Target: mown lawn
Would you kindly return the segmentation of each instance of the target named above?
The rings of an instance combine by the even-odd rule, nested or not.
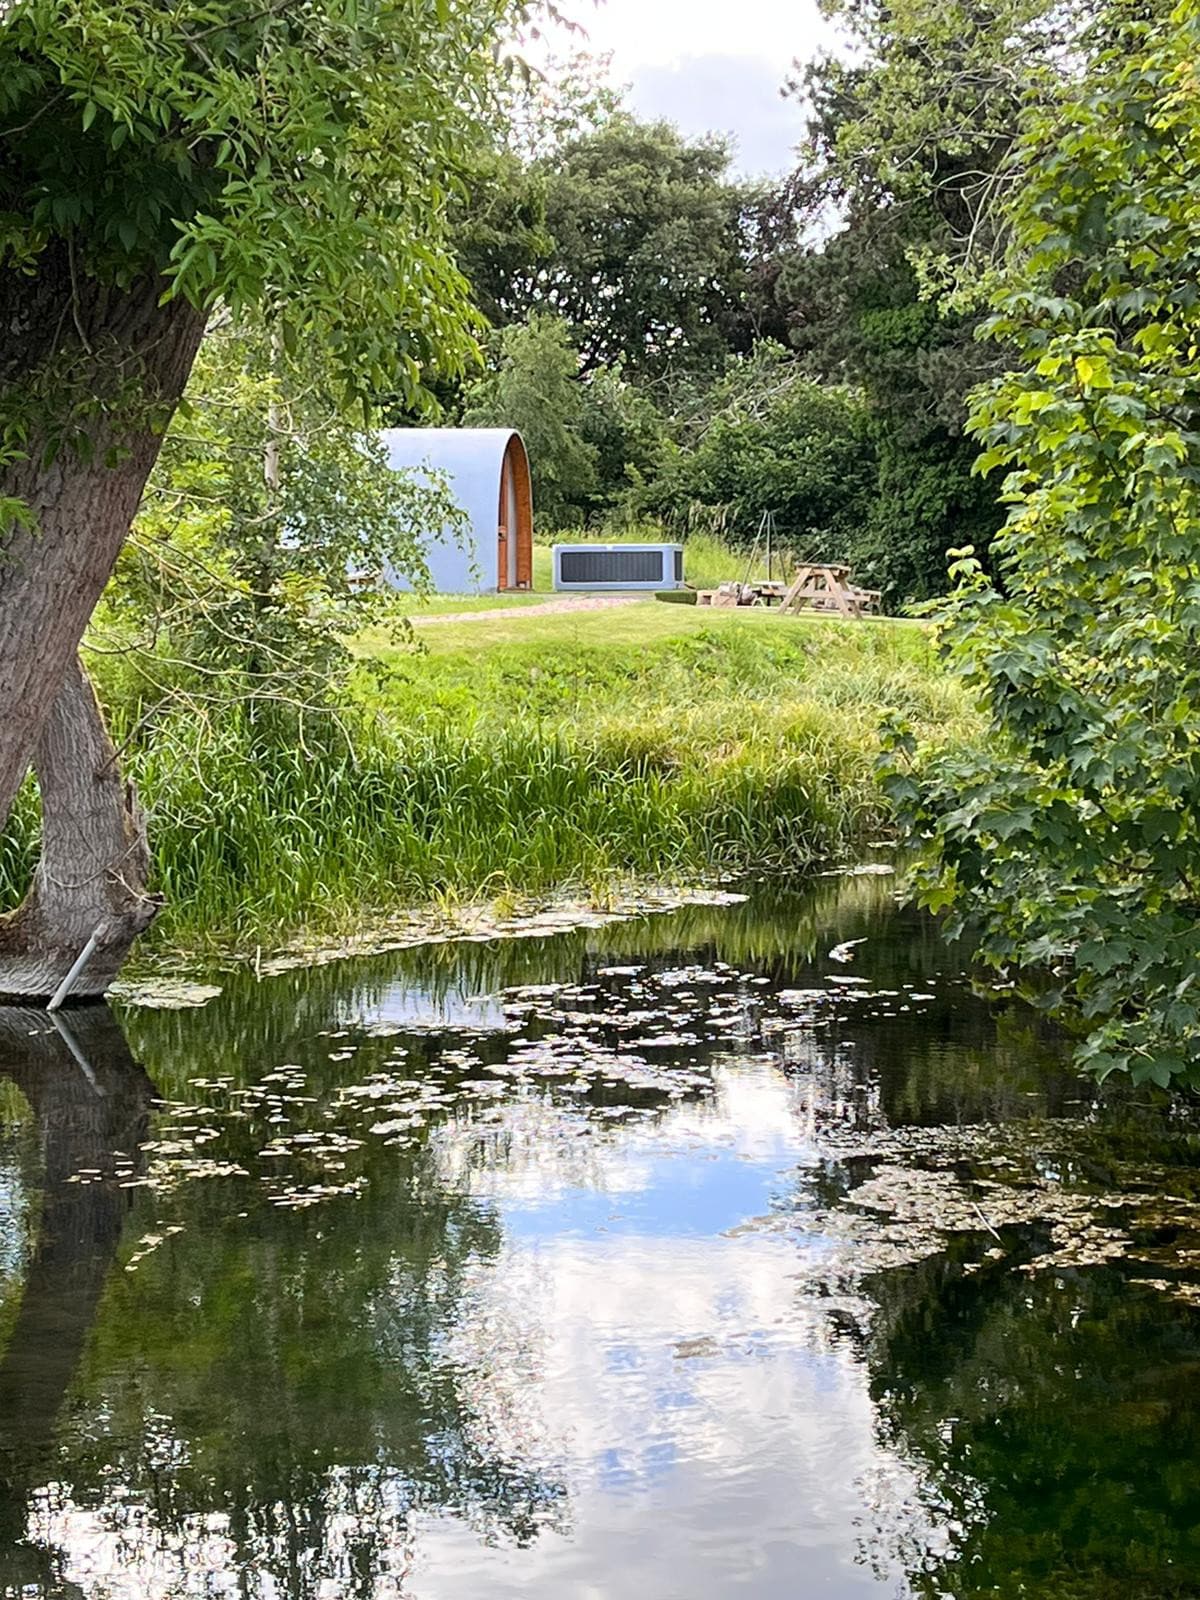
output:
[[[713,608],[663,602],[652,597],[609,608],[523,617],[520,613],[490,617],[486,624],[431,621],[420,640],[434,653],[471,646],[472,633],[486,632],[490,648],[511,643],[531,643],[539,646],[573,644],[603,648],[627,644],[649,644],[701,634],[745,634],[769,645],[806,640],[806,648],[827,645],[837,653],[857,655],[897,650],[904,656],[926,653],[927,626],[902,618],[870,618],[851,624],[829,617],[782,616],[765,608]]]
[[[452,713],[497,726],[527,717],[607,720],[655,709],[684,713],[699,709],[721,718],[740,702],[766,712],[804,702],[868,708],[875,720],[886,705],[936,717],[961,715],[960,696],[936,662],[922,625],[888,618],[849,623],[822,618],[794,618],[759,609],[723,610],[668,604],[649,598],[627,606],[559,614],[523,615],[518,609],[470,621],[430,621],[399,644],[380,631],[358,641],[361,658],[386,668],[387,681],[378,704],[395,715],[424,718]]]

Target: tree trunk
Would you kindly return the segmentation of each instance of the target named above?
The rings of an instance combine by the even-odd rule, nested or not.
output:
[[[36,525],[0,528],[0,827],[5,820],[65,674],[128,532],[167,425],[185,386],[204,330],[205,315],[181,300],[159,305],[165,281],[151,276],[122,289],[87,278],[77,268],[68,244],[58,240],[44,251],[33,274],[0,270],[0,422],[15,424],[27,441],[14,461],[0,455],[0,495],[26,504]]]
[[[42,853],[31,888],[20,908],[0,920],[0,999],[48,1002],[94,935],[95,947],[70,989],[71,1002],[102,998],[123,964],[135,937],[153,921],[162,901],[146,892],[150,858],[145,827],[133,786],[122,781],[115,752],[88,676],[76,656],[69,667],[33,755],[42,804]]]
[[[0,1593],[78,1594],[53,1582],[45,1552],[24,1541],[32,1509],[30,1495],[54,1477],[58,1465],[55,1448],[59,1411],[74,1379],[135,1194],[113,1151],[128,1152],[134,1174],[141,1172],[154,1085],[134,1060],[119,1025],[107,1007],[97,1006],[60,1020],[23,1008],[0,1008],[0,1079],[10,1080],[24,1095],[36,1120],[41,1148],[41,1221],[25,1272],[21,1302],[0,1356]],[[99,1174],[91,1184],[71,1181],[85,1167]]]

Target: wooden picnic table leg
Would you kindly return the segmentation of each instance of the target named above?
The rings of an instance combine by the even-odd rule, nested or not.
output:
[[[848,596],[840,580],[836,577],[831,577],[829,588],[835,604],[842,616],[852,619],[854,614],[851,609]]]

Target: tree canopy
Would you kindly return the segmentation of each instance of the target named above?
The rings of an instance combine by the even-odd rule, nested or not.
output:
[[[990,962],[1043,976],[1044,999],[1084,1021],[1083,1058],[1101,1073],[1127,1067],[1138,1081],[1197,1077],[1200,1025],[1197,839],[1200,834],[1200,756],[1196,742],[1200,584],[1194,564],[1200,517],[1200,437],[1194,408],[1200,369],[1200,301],[1196,289],[1200,227],[1200,5],[1185,0],[1176,6],[1115,6],[1094,31],[1089,70],[1055,105],[1031,111],[1022,148],[1026,179],[1013,215],[1013,245],[997,291],[993,332],[1020,355],[1016,367],[977,399],[971,429],[985,447],[981,471],[1003,470],[1008,520],[993,549],[1001,591],[969,555],[958,564],[960,586],[944,635],[945,650],[974,690],[990,727],[986,744],[966,757],[910,772],[898,760],[891,790],[928,846],[922,880],[927,901],[976,926]]]
[[[1014,156],[1023,106],[1044,97],[1078,31],[1080,6],[1043,0],[992,0],[971,7],[923,0],[888,8],[871,0],[839,0],[829,8],[854,44],[854,51],[820,57],[793,86],[812,107],[801,167],[777,197],[777,210],[795,209],[801,221],[798,241],[784,228],[763,282],[789,338],[814,376],[862,388],[870,405],[879,478],[857,557],[896,604],[945,592],[948,548],[972,541],[982,554],[1003,516],[994,488],[971,475],[976,446],[965,434],[968,394],[974,385],[1004,369],[1005,351],[977,340],[980,282],[1002,252],[1007,233],[1007,201],[1020,171]]]
[[[106,688],[117,691],[126,719],[153,716],[160,739],[169,732],[197,751],[222,719],[248,713],[257,720],[260,747],[268,726],[281,742],[293,743],[318,712],[337,707],[353,659],[346,641],[365,625],[385,618],[390,592],[371,580],[386,567],[404,573],[418,590],[428,585],[425,527],[454,528],[462,517],[443,483],[389,471],[378,432],[336,403],[321,343],[308,341],[291,357],[260,327],[246,328],[228,320],[209,333],[196,364],[187,409],[170,429],[114,576],[88,630],[89,653]]]
[[[845,559],[854,551],[872,500],[876,469],[866,409],[860,396],[849,390],[815,382],[781,346],[763,342],[750,357],[732,359],[720,381],[705,389],[659,462],[658,469],[637,495],[637,503],[682,528],[707,512],[733,543],[750,543],[766,516],[772,516],[777,543],[808,559]]]
[[[538,515],[551,527],[565,526],[574,521],[597,487],[597,454],[581,432],[589,394],[579,380],[579,358],[563,321],[551,315],[540,313],[501,330],[493,340],[494,366],[464,389],[463,425],[518,428],[529,450]]]
[[[316,316],[350,383],[387,373],[417,392],[423,366],[462,360],[469,301],[442,234],[446,208],[482,108],[491,70],[488,37],[513,9],[496,0],[303,0],[248,7],[239,0],[194,0],[190,3],[16,0],[0,29],[0,114],[5,122],[0,158],[0,256],[7,282],[36,268],[57,245],[67,250],[76,281],[92,277],[126,293],[148,274],[161,279],[159,294],[204,307],[221,298],[235,311],[263,303],[290,340]],[[70,345],[69,329],[42,328],[47,344]],[[6,413],[14,405],[13,376],[4,373]]]
[[[640,122],[627,113],[615,113],[525,164],[509,154],[496,169],[498,193],[491,195],[479,224],[468,221],[460,243],[460,260],[486,312],[501,327],[545,310],[564,319],[580,356],[581,372],[620,364],[632,379],[660,379],[675,372],[718,367],[727,349],[745,343],[742,283],[748,268],[748,213],[757,191],[729,178],[729,151],[721,139],[688,140],[669,124]]]

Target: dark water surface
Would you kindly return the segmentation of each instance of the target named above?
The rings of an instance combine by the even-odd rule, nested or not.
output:
[[[0,1012],[0,1592],[7,1596],[365,1600],[677,1600],[884,1596],[1137,1600],[1200,1596],[1200,1143],[1188,1118],[1127,1090],[1100,1098],[1066,1069],[1064,1047],[1021,1007],[985,1007],[927,921],[893,906],[891,879],[825,879],[810,893],[674,913],[541,940],[441,945],[254,981],[237,976],[203,1009],[72,1013],[61,1030],[34,1012]]]

